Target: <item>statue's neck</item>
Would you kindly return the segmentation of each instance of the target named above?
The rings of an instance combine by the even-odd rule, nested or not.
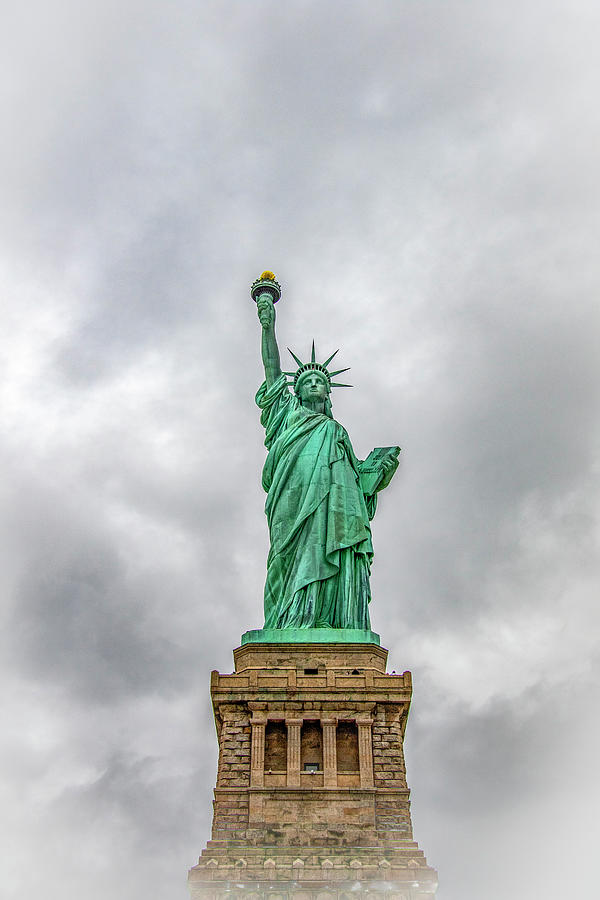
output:
[[[302,401],[302,406],[306,409],[312,412],[317,413],[325,414],[325,402],[322,400],[316,400],[306,399]]]

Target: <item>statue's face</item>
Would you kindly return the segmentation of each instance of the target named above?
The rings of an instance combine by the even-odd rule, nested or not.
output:
[[[297,392],[302,402],[309,400],[324,402],[329,392],[327,381],[323,375],[315,371],[305,375],[300,381]]]

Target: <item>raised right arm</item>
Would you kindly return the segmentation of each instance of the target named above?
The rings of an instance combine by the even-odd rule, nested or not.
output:
[[[281,374],[280,357],[275,334],[275,311],[272,298],[267,293],[260,295],[257,301],[257,310],[262,329],[262,340],[261,349],[267,387],[271,386]]]

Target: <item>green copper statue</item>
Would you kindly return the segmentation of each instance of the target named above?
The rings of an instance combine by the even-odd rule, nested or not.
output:
[[[331,379],[347,369],[331,372],[327,369],[335,353],[323,363],[316,362],[313,342],[311,361],[304,363],[292,353],[298,368],[294,373],[282,372],[275,332],[275,304],[280,298],[281,291],[272,272],[264,272],[251,288],[262,330],[262,357],[266,378],[255,396],[266,435],[267,456],[261,480],[267,495],[266,512],[271,536],[264,597],[265,629],[289,629],[324,628],[369,630],[370,568],[373,554],[370,523],[376,511],[377,493],[389,484],[397,468],[399,447],[376,448],[364,462],[357,459],[346,431],[333,417],[330,396],[331,388],[341,386]],[[292,392],[285,376],[292,376]]]

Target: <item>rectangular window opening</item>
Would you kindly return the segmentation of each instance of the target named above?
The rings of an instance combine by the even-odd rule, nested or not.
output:
[[[336,735],[337,767],[339,773],[351,773],[359,771],[359,759],[358,728],[354,721],[339,721],[337,726]]]
[[[265,730],[265,746],[264,769],[266,773],[287,772],[287,730],[285,722],[281,721],[268,721]]]
[[[301,731],[301,771],[322,771],[323,765],[322,730],[320,721],[308,721],[304,720]],[[307,766],[316,767],[308,769]]]

